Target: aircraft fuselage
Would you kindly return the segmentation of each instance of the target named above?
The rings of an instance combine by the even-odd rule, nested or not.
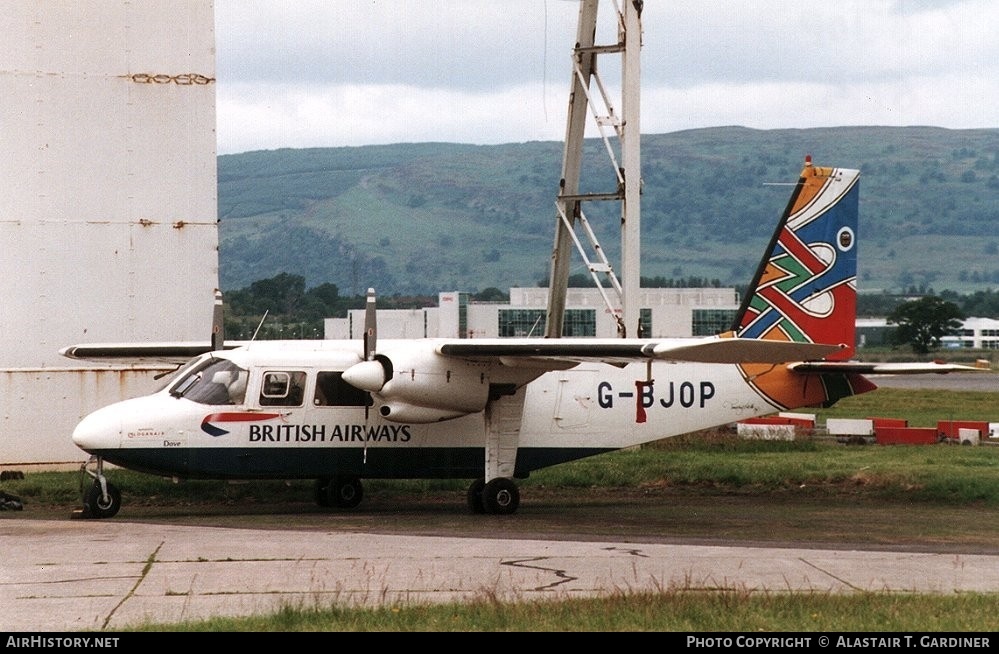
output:
[[[228,362],[223,372],[216,365],[200,373],[196,363],[188,364],[159,393],[111,405],[84,418],[74,433],[74,442],[84,450],[114,464],[143,471],[187,478],[251,479],[256,478],[313,478],[343,474],[371,478],[474,478],[483,476],[487,430],[483,411],[428,423],[395,422],[382,417],[377,402],[341,379],[342,372],[360,360],[354,343],[346,342],[343,350],[326,349],[301,356],[290,352],[272,356],[237,351],[205,355],[199,360]],[[772,412],[781,408],[748,384],[738,366],[718,364],[674,364],[655,362],[650,385],[646,363],[622,367],[584,362],[571,369],[542,373],[522,387],[523,405],[511,444],[515,449],[514,477],[523,478],[535,469]],[[220,381],[207,376],[244,375],[239,396],[231,397]]]

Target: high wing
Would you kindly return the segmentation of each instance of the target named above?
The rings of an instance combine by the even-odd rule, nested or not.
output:
[[[437,353],[449,357],[457,357],[477,361],[499,360],[505,365],[562,368],[587,360],[619,365],[646,360],[656,360],[730,364],[749,363],[775,363],[798,362],[821,358],[843,349],[845,345],[834,345],[755,339],[708,337],[701,339],[492,339],[450,341],[437,345]]]
[[[137,343],[109,343],[74,344],[60,349],[59,353],[65,357],[79,360],[144,364],[160,363],[174,365],[184,363],[192,358],[213,350],[212,344],[208,342],[159,342]],[[245,344],[241,342],[228,342],[222,349],[233,349]]]
[[[462,339],[458,340],[418,339],[407,342],[401,349],[413,352],[422,350],[452,359],[461,359],[472,362],[534,369],[540,371],[570,368],[584,361],[597,361],[617,366],[639,361],[661,360],[666,361],[727,364],[756,363],[776,364],[815,360],[839,351],[845,346],[752,339],[708,337],[697,339],[536,339]],[[158,363],[176,365],[212,350],[211,344],[198,342],[151,342],[147,343],[97,343],[72,345],[61,349],[60,354],[68,358],[83,360],[140,364]],[[249,344],[245,342],[230,342],[223,346],[222,350],[232,350]],[[344,343],[344,349],[357,349],[353,343]],[[287,346],[294,349],[297,344],[291,341]]]

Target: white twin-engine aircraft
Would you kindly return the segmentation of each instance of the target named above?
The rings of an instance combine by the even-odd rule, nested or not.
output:
[[[316,479],[316,501],[323,506],[354,507],[362,500],[362,478],[469,478],[468,505],[475,513],[510,514],[520,505],[517,480],[548,466],[783,410],[829,405],[843,397],[876,389],[863,372],[945,372],[972,368],[939,364],[865,364],[849,361],[854,351],[859,170],[815,167],[808,160],[730,333],[710,337],[656,339],[534,338],[376,340],[374,293],[369,290],[365,339],[186,344],[92,344],[63,348],[66,357],[94,360],[192,358],[157,393],[111,405],[84,417],[72,435],[74,443],[93,456],[84,469],[95,481],[85,489],[83,515],[101,519],[118,513],[121,493],[107,479],[102,462],[168,477],[213,479]]]

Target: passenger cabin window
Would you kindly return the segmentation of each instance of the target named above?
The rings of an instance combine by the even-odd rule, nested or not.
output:
[[[305,372],[273,371],[264,372],[261,388],[260,399],[260,406],[301,406],[303,402],[306,376]]]
[[[210,358],[182,374],[170,391],[172,395],[207,405],[225,405],[240,404],[244,401],[248,372],[229,360]]]
[[[318,372],[315,395],[313,402],[315,406],[367,406],[371,404],[370,396],[365,392],[351,385],[342,379],[342,372]]]

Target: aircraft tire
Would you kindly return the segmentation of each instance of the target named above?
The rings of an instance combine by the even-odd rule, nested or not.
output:
[[[474,514],[486,514],[486,509],[483,500],[483,492],[485,485],[485,480],[482,478],[478,478],[471,483],[467,492],[467,499],[469,510]]]
[[[329,500],[332,505],[339,508],[354,508],[360,503],[363,497],[363,487],[360,480],[355,477],[349,476],[347,477],[336,477],[332,479],[329,485]]]
[[[519,490],[515,482],[511,479],[498,477],[485,484],[482,493],[483,504],[487,513],[493,514],[506,515],[514,513],[519,505]]]
[[[332,506],[330,491],[331,479],[327,478],[320,478],[315,480],[314,494],[314,498],[317,505],[321,507],[327,508]]]
[[[94,484],[86,491],[84,498],[84,515],[91,518],[100,519],[110,518],[117,514],[121,506],[121,497],[120,492],[114,485],[107,483],[108,500],[104,501],[102,497],[100,482],[95,480]]]

